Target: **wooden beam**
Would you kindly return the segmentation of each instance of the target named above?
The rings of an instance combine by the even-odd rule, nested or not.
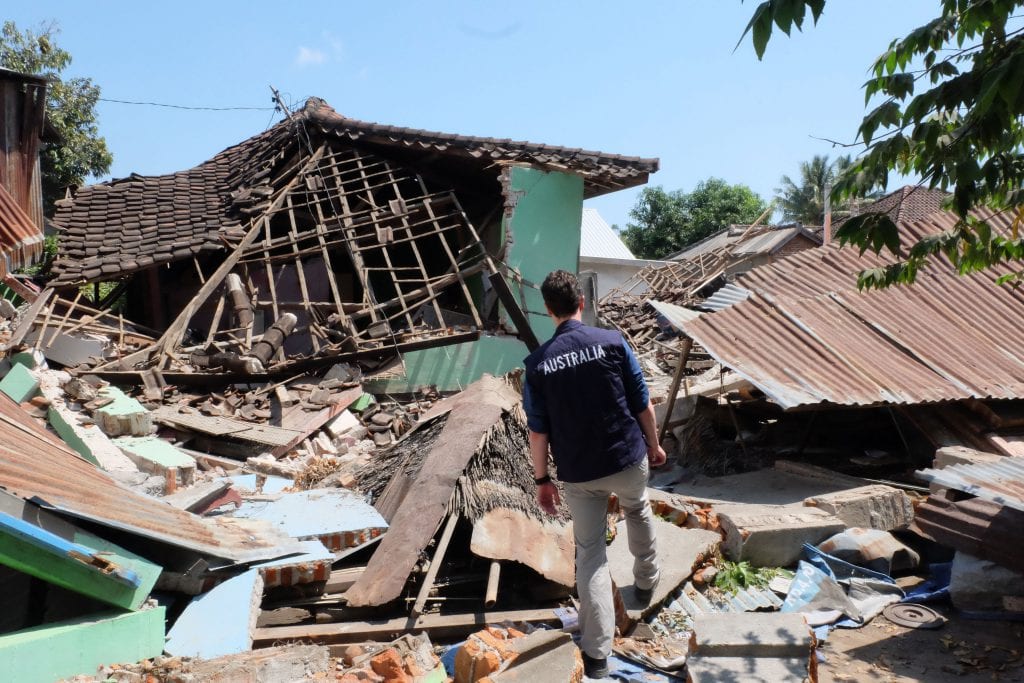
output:
[[[685,338],[681,344],[679,363],[671,383],[668,395],[668,402],[665,417],[660,428],[658,439],[659,443],[663,442],[669,426],[680,383],[685,373],[686,366],[693,343],[692,338]]]
[[[441,565],[443,561],[459,518],[458,513],[450,512],[440,539],[411,611],[413,618],[421,615]]]
[[[528,317],[519,305],[508,283],[501,272],[494,272],[489,275],[489,279],[499,300],[505,307],[516,328],[519,337],[531,352],[539,348],[540,344],[529,323]]]
[[[407,617],[356,622],[260,628],[256,629],[254,636],[254,645],[258,647],[270,646],[279,642],[298,641],[310,641],[323,644],[369,641],[389,641],[405,633],[417,633],[424,632],[434,638],[458,637],[481,629],[490,624],[511,623],[552,623],[560,621],[553,609],[531,609],[525,610],[442,615],[438,614],[423,615],[417,618]]]

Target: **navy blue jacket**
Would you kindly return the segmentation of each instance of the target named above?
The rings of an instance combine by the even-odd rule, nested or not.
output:
[[[571,319],[560,324],[553,337],[525,359],[524,407],[531,431],[548,435],[559,478],[566,482],[585,482],[613,474],[638,464],[646,455],[646,445],[636,415],[645,409],[649,400],[648,391],[634,354],[618,332],[586,326]]]

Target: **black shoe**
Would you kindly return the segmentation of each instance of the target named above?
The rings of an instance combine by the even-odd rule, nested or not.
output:
[[[641,589],[634,586],[634,595],[641,605],[648,606],[653,598],[653,593],[660,580],[660,575],[648,589]]]
[[[584,667],[584,672],[587,677],[593,679],[603,679],[609,677],[609,670],[606,658],[592,658],[583,651],[582,656]]]

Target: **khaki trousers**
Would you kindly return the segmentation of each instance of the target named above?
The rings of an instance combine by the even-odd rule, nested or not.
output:
[[[580,603],[579,623],[581,632],[581,650],[592,658],[607,658],[611,653],[615,627],[615,620],[611,580],[606,551],[606,520],[608,495],[615,492],[625,515],[629,549],[634,558],[633,575],[636,589],[650,589],[659,578],[654,521],[647,495],[649,463],[645,457],[640,464],[607,477],[580,483],[563,483],[564,494],[572,517],[576,549],[576,580]]]

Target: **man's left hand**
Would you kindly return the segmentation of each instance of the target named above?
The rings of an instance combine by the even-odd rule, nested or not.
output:
[[[667,456],[660,444],[656,444],[648,447],[648,460],[651,467],[659,467],[665,464],[667,460]]]

